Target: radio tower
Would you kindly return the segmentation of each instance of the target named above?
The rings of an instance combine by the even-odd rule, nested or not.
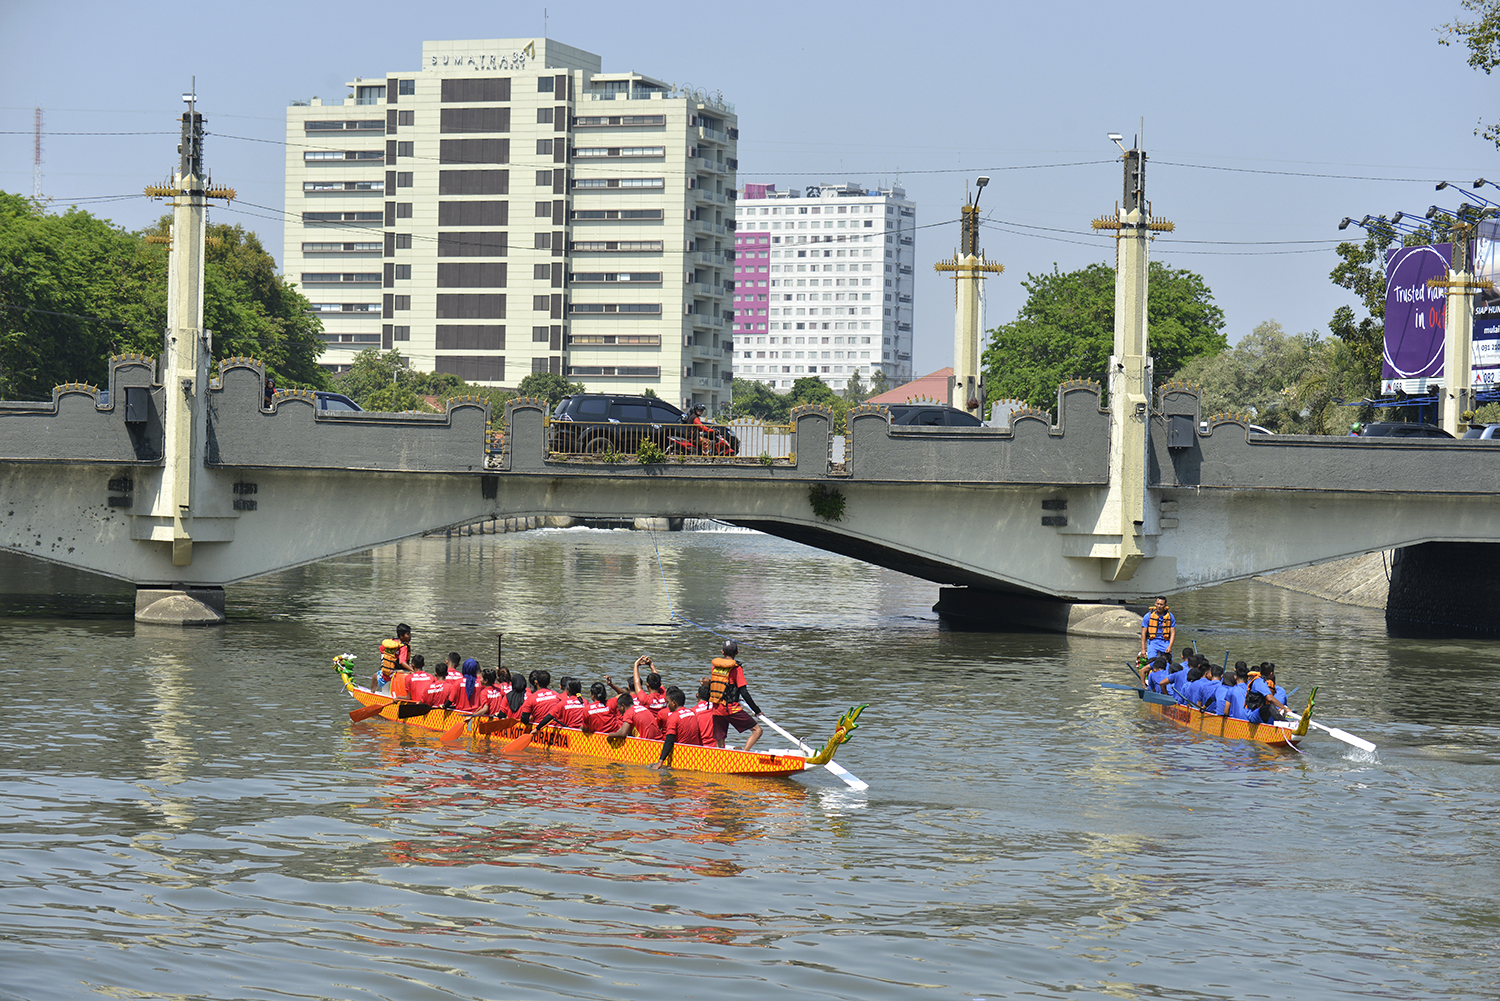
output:
[[[34,114],[34,155],[33,178],[33,198],[39,201],[42,197],[42,139],[43,113],[41,107],[36,107]]]

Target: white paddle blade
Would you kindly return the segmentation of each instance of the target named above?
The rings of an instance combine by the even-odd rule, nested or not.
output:
[[[1313,726],[1323,731],[1332,737],[1367,752],[1375,752],[1377,745],[1340,729],[1328,727],[1314,722]]]

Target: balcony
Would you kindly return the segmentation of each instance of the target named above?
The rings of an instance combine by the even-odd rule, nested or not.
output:
[[[703,127],[697,127],[696,132],[697,136],[702,139],[719,143],[728,143],[728,137],[726,133],[709,128]]]

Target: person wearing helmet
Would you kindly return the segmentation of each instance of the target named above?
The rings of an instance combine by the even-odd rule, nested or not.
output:
[[[1349,436],[1360,436],[1362,433],[1364,425],[1359,422],[1353,422],[1350,426]]]
[[[711,673],[708,682],[714,743],[719,747],[725,746],[729,726],[733,724],[739,733],[750,731],[743,750],[750,751],[762,734],[762,727],[739,705],[742,701],[758,716],[760,711],[749,691],[743,667],[737,660],[738,647],[736,641],[728,640],[723,645],[721,657],[712,658]]]

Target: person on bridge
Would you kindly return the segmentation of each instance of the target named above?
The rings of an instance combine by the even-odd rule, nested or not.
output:
[[[712,658],[709,681],[712,725],[714,742],[719,747],[725,747],[729,727],[732,723],[738,733],[750,732],[743,749],[749,752],[763,733],[762,728],[740,705],[742,700],[757,717],[760,711],[749,690],[743,667],[737,659],[738,650],[737,641],[729,640],[724,643],[721,657]]]
[[[1140,656],[1153,660],[1158,654],[1168,654],[1175,642],[1175,619],[1168,606],[1165,598],[1160,596],[1156,598],[1153,606],[1142,619],[1140,635]]]

